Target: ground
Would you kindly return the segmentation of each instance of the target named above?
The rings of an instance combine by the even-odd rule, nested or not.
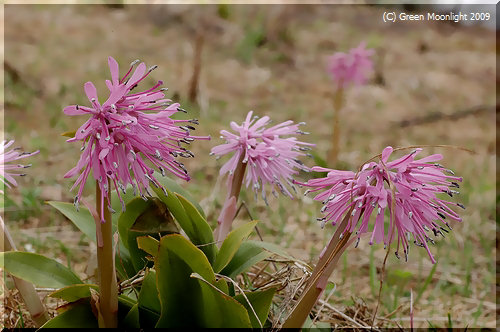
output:
[[[408,262],[400,261],[391,253],[388,257],[378,325],[409,327],[410,291],[419,299],[414,306],[414,326],[496,327],[495,304],[495,164],[496,66],[495,32],[485,28],[444,22],[412,22],[391,25],[381,20],[384,7],[370,6],[294,5],[195,5],[126,5],[123,9],[99,5],[6,5],[5,10],[5,80],[3,130],[5,138],[16,138],[16,145],[30,151],[40,149],[41,153],[29,161],[34,164],[17,189],[9,190],[5,203],[5,221],[20,249],[39,252],[58,259],[84,276],[92,248],[69,222],[43,202],[47,200],[73,201],[69,190],[73,181],[62,177],[74,165],[80,153],[78,145],[66,143],[60,133],[77,128],[83,117],[66,117],[61,110],[68,104],[87,104],[82,84],[93,80],[104,99],[108,55],[114,56],[123,68],[136,58],[158,66],[150,81],[162,79],[169,90],[169,97],[180,102],[201,123],[195,134],[212,136],[212,140],[197,142],[191,147],[196,157],[185,162],[193,180],[181,185],[198,198],[214,225],[225,194],[224,179],[218,179],[218,171],[225,159],[217,161],[208,155],[210,149],[221,142],[218,131],[228,128],[230,121],[242,122],[248,111],[271,116],[275,123],[290,119],[307,122],[303,129],[312,133],[302,139],[317,144],[313,152],[324,159],[328,151],[332,125],[332,103],[334,87],[325,70],[327,57],[337,51],[345,51],[364,41],[375,50],[375,74],[367,85],[351,87],[346,93],[346,104],[341,113],[341,150],[336,168],[356,170],[362,162],[381,152],[385,146],[448,145],[470,149],[473,153],[453,148],[425,148],[424,154],[443,153],[445,165],[464,178],[457,201],[468,207],[461,212],[464,222],[453,225],[453,232],[431,248],[438,262],[434,268],[424,250],[412,248]],[[279,244],[296,257],[312,263],[335,230],[331,225],[322,230],[316,220],[321,205],[300,194],[292,201],[286,197],[271,200],[269,208],[248,189],[241,195],[252,213],[265,240]],[[362,301],[371,313],[376,307],[382,262],[386,252],[380,245],[369,246],[363,238],[358,248],[350,248],[330,280],[337,285],[328,303],[352,318]],[[197,37],[203,39],[199,91],[194,103],[188,100]],[[7,309],[11,324],[20,324],[13,311]],[[316,163],[310,159],[303,161],[310,167]],[[305,180],[309,175],[300,173],[299,178]],[[248,220],[242,212],[239,222]],[[429,121],[419,122],[414,120],[427,117]]]

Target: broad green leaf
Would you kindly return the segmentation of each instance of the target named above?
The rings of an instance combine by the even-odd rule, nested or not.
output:
[[[98,324],[97,320],[92,311],[89,301],[85,301],[85,302],[73,304],[69,309],[58,315],[43,325],[42,328],[98,328]]]
[[[121,214],[118,221],[118,228],[122,242],[129,252],[134,267],[136,271],[142,269],[146,263],[145,253],[139,249],[136,240],[138,236],[149,234],[170,233],[177,230],[174,222],[164,204],[158,198],[153,198],[146,201],[140,198],[135,198],[127,204],[126,211]],[[148,227],[152,227],[150,231],[144,229]],[[135,231],[134,228],[140,231]]]
[[[114,189],[111,192],[111,198],[112,208],[117,212],[112,214],[113,224],[117,224],[118,219],[122,212],[122,206],[117,193]],[[126,205],[127,204],[133,199],[137,197],[137,195],[134,195],[131,186],[129,185],[126,189],[125,195],[121,190],[120,192],[120,196]]]
[[[149,270],[144,279],[142,283],[138,298],[139,310],[140,323],[141,327],[155,327],[156,324],[160,316],[161,309],[161,305],[158,296],[158,291],[156,285],[156,275],[155,271]]]
[[[193,273],[191,277],[200,280],[200,283],[203,295],[203,304],[202,311],[204,315],[203,320],[203,326],[211,328],[250,328],[251,326],[248,312],[243,305],[233,298],[225,294],[213,284],[209,282],[197,273]]]
[[[194,230],[194,232],[192,240],[196,245],[200,245],[201,250],[205,253],[210,262],[213,262],[217,253],[217,249],[214,241],[213,232],[210,226],[206,220],[199,212],[190,201],[178,194],[176,194],[179,200],[183,206],[188,215],[191,220]]]
[[[149,204],[147,209],[138,217],[130,228],[130,230],[136,232],[144,234],[173,233],[179,233],[179,230],[167,208],[158,198],[154,197],[147,201],[155,204]]]
[[[184,208],[179,200],[176,195],[172,192],[165,188],[167,195],[160,189],[153,186],[152,188],[155,192],[160,200],[165,204],[174,217],[178,222],[183,230],[188,234],[193,233],[193,228],[191,224],[190,220]]]
[[[229,296],[218,291],[203,282],[201,286],[203,293],[203,307],[201,308],[204,312],[203,326],[210,328],[250,328],[251,326],[249,316],[245,308],[238,302]]]
[[[136,301],[128,296],[124,294],[122,294],[118,296],[119,309],[121,305],[122,306],[125,308],[127,308],[127,311],[131,309],[136,303]],[[133,295],[133,292],[132,293]]]
[[[265,323],[268,316],[269,312],[276,289],[272,288],[263,291],[245,292],[245,295],[248,300],[241,294],[236,295],[234,298],[244,306],[247,310],[253,328],[258,328],[263,327]],[[248,303],[249,301],[253,309],[253,312]],[[257,317],[254,315],[257,314]]]
[[[193,197],[183,188],[173,180],[167,177],[161,176],[161,174],[157,172],[154,173],[156,174],[154,174],[156,178],[164,188],[169,190],[171,192],[181,195],[193,204],[203,217],[206,220],[206,216],[203,210],[197,201],[193,199]]]
[[[60,289],[48,295],[54,298],[58,298],[68,302],[74,302],[80,299],[89,297],[91,296],[90,289],[91,288],[98,290],[98,286],[94,284],[77,284],[69,286]]]
[[[193,271],[211,269],[210,265],[204,254],[191,243],[179,235],[167,235],[160,240],[158,253],[155,257],[155,264],[158,290],[161,306],[161,315],[156,327],[204,327],[200,321],[200,316],[201,304],[197,302],[201,300],[201,287],[198,281],[189,277]],[[173,252],[171,248],[176,247],[180,256]],[[191,266],[187,263],[190,262]]]
[[[116,269],[121,279],[127,279],[133,277],[137,272],[133,264],[132,259],[128,250],[123,243],[120,238],[119,245],[119,249],[116,253],[115,258],[115,263]]]
[[[76,210],[73,204],[64,202],[50,201],[47,203],[55,208],[68,218],[74,225],[92,241],[96,243],[96,234],[95,221],[88,209],[84,206],[80,206],[79,211]],[[137,271],[133,268],[129,253],[120,239],[120,249],[116,254],[116,265],[119,275],[124,278],[133,276]],[[113,222],[113,232],[116,232],[116,220],[118,219],[119,213],[112,214]]]
[[[120,325],[127,328],[140,328],[141,326],[139,318],[139,310],[138,303],[136,303],[130,310],[127,314],[123,320]]]
[[[139,236],[141,237],[137,237],[137,241],[138,247],[139,249],[143,250],[153,257],[157,255],[159,246],[159,241],[156,239],[150,236]]]
[[[153,187],[153,189],[160,199],[167,207],[186,234],[195,245],[199,245],[202,250],[207,256],[210,262],[214,261],[217,249],[214,243],[212,230],[206,221],[198,211],[190,202],[180,195],[172,192],[167,188],[164,188],[167,193],[166,196],[161,189]]]
[[[126,328],[135,327],[134,323],[135,324],[139,324],[138,320],[134,321],[137,318],[134,307],[137,305],[137,301],[124,294],[118,295],[118,328]],[[133,296],[133,291],[128,294]],[[125,321],[127,317],[127,323]],[[126,325],[130,323],[132,325]]]
[[[220,273],[229,277],[233,279],[239,274],[245,271],[251,267],[259,262],[268,258],[274,254],[253,243],[248,241],[244,241],[241,245],[229,263],[224,268]]]
[[[88,209],[84,206],[80,206],[78,212],[74,205],[70,203],[54,201],[49,201],[48,204],[55,208],[68,218],[72,223],[90,239],[96,243],[96,230],[95,223],[94,219]]]
[[[118,229],[121,240],[124,246],[129,252],[134,268],[137,271],[143,268],[145,264],[143,257],[144,252],[140,251],[137,247],[137,244],[130,241],[133,235],[130,229],[135,222],[138,217],[155,203],[149,201],[145,201],[140,198],[135,198],[127,204],[126,211],[122,213],[119,217],[118,222]]]
[[[161,308],[161,315],[156,327],[250,327],[249,317],[244,307],[217,289],[214,273],[207,258],[203,252],[182,236],[173,234],[161,238],[158,253],[155,258],[156,278]],[[189,277],[194,273],[198,274],[204,281]]]
[[[222,291],[226,294],[229,294],[229,288],[227,282],[222,278],[218,280],[216,280],[216,282],[214,284],[218,289]]]
[[[215,274],[207,258],[203,252],[182,236],[177,234],[161,237],[158,258],[161,253],[167,251],[183,259],[192,270],[200,275],[211,283],[215,282]]]
[[[255,227],[258,221],[251,221],[230,232],[227,237],[224,241],[221,247],[214,263],[214,271],[219,272],[228,264],[238,250],[241,244],[246,237],[248,237]]]
[[[95,221],[92,215],[86,206],[80,205],[78,211],[76,209],[73,204],[65,202],[53,201],[48,201],[47,203],[55,208],[68,218],[76,227],[90,239],[96,243],[96,232]],[[121,213],[113,213],[112,216],[112,223],[113,221],[112,231],[115,232],[116,228],[118,217]]]
[[[83,284],[80,278],[65,266],[54,260],[38,254],[26,252],[11,251],[0,253],[0,268],[2,268],[14,276],[32,283],[37,286],[51,288],[59,288],[75,284]]]
[[[146,211],[148,207],[152,207],[154,203],[150,201],[145,201],[140,198],[135,198],[126,205],[126,211],[121,214],[118,220],[118,229],[120,237],[126,248],[130,250],[128,240],[128,236],[130,229],[140,215]]]

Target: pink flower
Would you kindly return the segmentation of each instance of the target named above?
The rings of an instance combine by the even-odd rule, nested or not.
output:
[[[350,50],[348,53],[337,52],[328,59],[327,70],[334,81],[341,87],[345,87],[352,83],[359,85],[364,84],[367,80],[368,76],[373,72],[373,65],[371,57],[374,53],[374,49],[365,49],[366,43],[362,41],[359,46]]]
[[[81,185],[74,201],[77,208],[82,192],[91,170],[106,198],[108,191],[108,180],[115,188],[124,210],[124,203],[120,195],[120,190],[124,192],[127,185],[132,185],[134,192],[138,189],[141,196],[146,199],[144,192],[149,193],[149,183],[161,187],[154,175],[154,168],[158,169],[163,176],[169,172],[185,180],[189,180],[189,176],[183,164],[175,159],[177,156],[192,157],[192,152],[181,146],[181,143],[189,144],[196,139],[209,139],[209,137],[192,136],[189,131],[196,129],[190,124],[198,124],[198,120],[177,120],[169,118],[178,111],[185,112],[178,103],[172,103],[170,99],[166,99],[164,94],[165,88],[159,88],[164,83],[160,81],[152,87],[142,92],[131,93],[157,66],[146,69],[146,64],[140,63],[134,71],[133,69],[139,60],[132,62],[128,72],[120,79],[118,63],[110,56],[108,60],[112,81],[106,80],[106,84],[109,90],[109,96],[103,104],[99,102],[96,89],[92,82],[85,83],[84,90],[91,104],[90,107],[75,105],[67,106],[63,112],[68,115],[90,115],[89,119],[76,131],[75,137],[67,142],[82,141],[82,154],[77,165],[63,176],[67,178],[80,174],[72,188]],[[101,207],[105,206],[102,198]],[[108,208],[112,209],[109,201]],[[105,220],[101,214],[101,221]]]
[[[394,232],[397,232],[398,248],[395,255],[399,258],[398,250],[402,245],[406,260],[408,254],[410,237],[412,236],[416,245],[426,249],[432,262],[436,263],[427,245],[427,242],[435,243],[428,235],[431,230],[435,236],[449,231],[439,223],[451,228],[446,220],[463,221],[450,206],[457,206],[465,208],[461,203],[454,203],[438,198],[437,194],[446,193],[451,197],[458,192],[450,188],[458,188],[462,178],[454,176],[452,171],[435,162],[442,159],[442,155],[438,154],[431,155],[418,160],[413,159],[422,149],[417,149],[398,159],[388,163],[388,159],[394,148],[387,146],[382,153],[380,163],[370,162],[364,165],[360,172],[342,171],[316,167],[312,167],[313,171],[328,172],[327,178],[313,179],[302,185],[313,188],[307,191],[323,191],[313,198],[324,203],[321,212],[326,216],[318,220],[322,221],[322,228],[326,222],[330,222],[334,225],[346,215],[350,213],[352,217],[349,221],[347,231],[352,232],[357,228],[356,233],[359,242],[360,235],[368,232],[370,217],[376,210],[375,222],[371,233],[370,244],[384,242],[385,246],[393,241],[393,237],[390,233],[393,225],[390,224],[387,233],[384,227],[384,213],[388,209],[388,215],[392,214],[392,192],[389,183],[394,185]]]
[[[267,115],[261,118],[255,117],[251,118],[254,112],[250,111],[241,126],[231,121],[230,126],[237,133],[232,133],[225,130],[221,131],[221,138],[226,139],[226,143],[215,147],[211,150],[211,155],[222,156],[234,152],[233,156],[229,160],[220,170],[221,176],[228,172],[232,175],[240,162],[248,163],[248,168],[246,174],[246,188],[252,183],[255,192],[261,189],[263,199],[267,204],[265,185],[270,184],[272,188],[272,193],[277,196],[275,189],[276,186],[285,195],[293,197],[292,193],[286,188],[285,183],[295,190],[292,181],[292,176],[300,170],[308,171],[309,169],[297,158],[304,155],[303,151],[308,151],[313,144],[298,141],[296,137],[283,138],[282,136],[301,134],[308,134],[298,129],[300,125],[305,123],[294,124],[291,120],[276,125],[269,128],[264,127],[270,123],[270,119]]]
[[[14,177],[17,176],[24,176],[27,174],[21,173],[13,173],[12,171],[20,169],[30,168],[31,164],[26,165],[18,164],[7,164],[10,162],[21,159],[26,158],[38,154],[39,152],[38,150],[34,152],[29,153],[25,152],[20,152],[18,147],[10,150],[11,151],[5,151],[14,144],[14,140],[8,141],[8,142],[4,140],[0,146],[0,182],[5,185],[10,189],[12,184],[12,186],[17,186],[17,183]],[[0,195],[5,193],[0,189]]]

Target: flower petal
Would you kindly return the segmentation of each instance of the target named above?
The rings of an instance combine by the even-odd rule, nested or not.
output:
[[[95,99],[95,101],[98,101],[96,88],[92,82],[86,82],[84,85],[84,89],[87,96],[90,102],[91,101],[92,103],[92,99]]]
[[[108,63],[110,70],[113,85],[118,85],[119,77],[119,66],[115,59],[113,57],[109,56],[108,59]]]
[[[65,107],[64,110],[63,109],[64,114],[72,116],[75,115],[79,115],[88,114],[89,112],[81,108],[77,105],[72,105]]]
[[[393,148],[391,146],[387,146],[383,151],[381,156],[382,160],[383,163],[387,163],[387,161],[389,157],[392,153],[393,152]]]

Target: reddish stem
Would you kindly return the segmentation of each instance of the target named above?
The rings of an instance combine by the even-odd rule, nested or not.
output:
[[[227,235],[230,231],[232,223],[236,215],[236,205],[238,198],[239,194],[241,190],[243,180],[246,169],[247,163],[243,163],[244,154],[242,154],[238,162],[238,166],[236,168],[234,173],[228,180],[230,184],[227,197],[220,215],[218,219],[218,225],[215,231],[215,239],[219,247],[221,246],[223,241]]]
[[[96,203],[97,215],[103,214],[105,222],[101,225],[102,241],[102,246],[97,246],[98,270],[98,278],[100,295],[99,300],[99,315],[98,319],[99,323],[99,327],[112,328],[117,328],[118,292],[114,258],[113,251],[112,224],[111,213],[108,209],[103,207],[103,212],[101,209],[101,199],[102,193],[99,186],[99,182],[96,182]],[[109,204],[111,199],[109,190],[106,198]]]
[[[282,328],[301,328],[304,324],[309,314],[325,289],[327,281],[337,264],[339,259],[349,244],[349,240],[351,233],[347,230],[350,217],[351,217],[351,211],[348,211],[332,238],[321,254],[319,259],[305,288],[292,312],[283,324]]]

